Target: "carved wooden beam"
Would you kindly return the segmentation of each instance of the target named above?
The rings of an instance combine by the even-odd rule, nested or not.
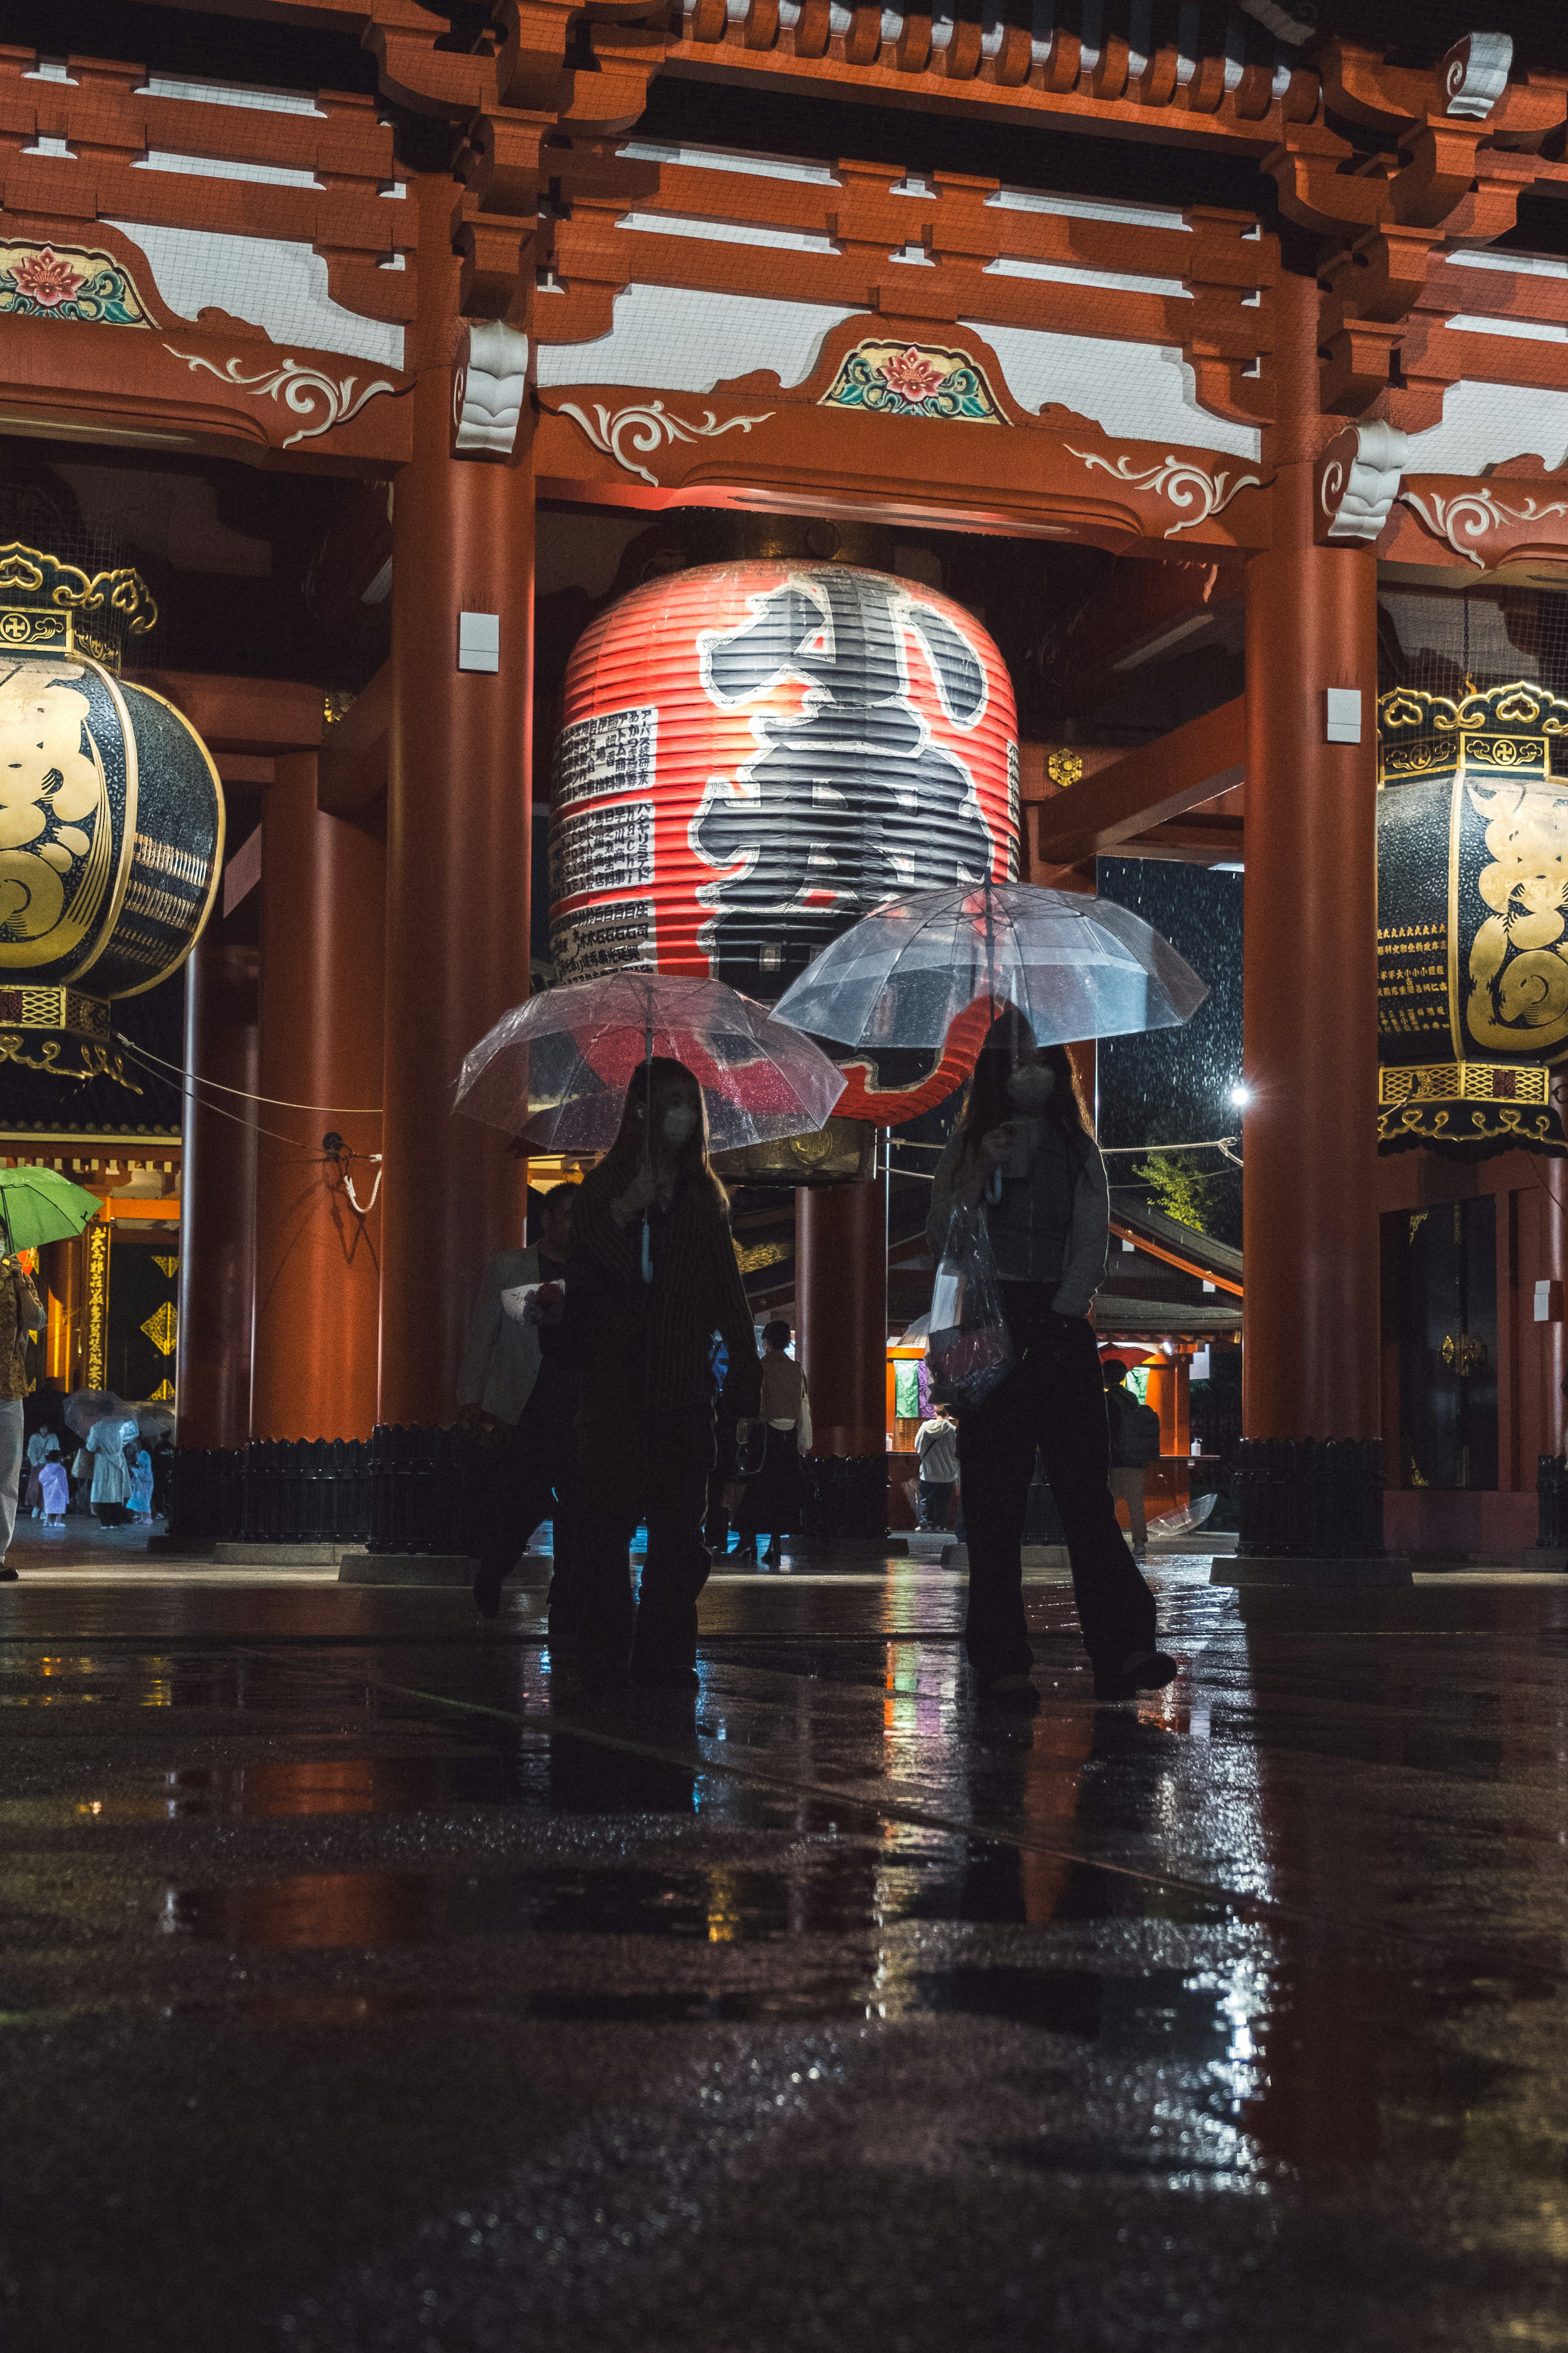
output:
[[[1038,863],[1067,866],[1093,855],[1115,854],[1122,845],[1235,787],[1243,778],[1245,752],[1245,699],[1241,697],[1141,748],[1036,807],[1033,854]]]

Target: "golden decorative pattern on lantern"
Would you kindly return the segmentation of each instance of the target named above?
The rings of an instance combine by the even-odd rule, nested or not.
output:
[[[140,575],[127,567],[89,575],[85,571],[16,541],[0,545],[0,649],[30,649],[66,654],[83,651],[118,673],[121,643],[126,634],[144,634],[157,625],[157,607]]]
[[[1388,1106],[1410,1103],[1444,1103],[1467,1102],[1546,1104],[1550,1100],[1550,1071],[1544,1066],[1468,1062],[1406,1066],[1382,1066],[1379,1074],[1379,1103]]]
[[[1084,771],[1083,758],[1077,752],[1058,749],[1049,754],[1047,761],[1047,773],[1050,781],[1059,788],[1070,788],[1081,780]]]
[[[177,1344],[177,1312],[173,1303],[164,1301],[153,1314],[142,1323],[140,1328],[163,1356],[167,1356],[174,1353]]]
[[[221,868],[225,807],[216,770],[200,738],[175,707],[147,689],[121,683],[114,673],[120,635],[151,627],[156,612],[138,575],[129,571],[88,575],[14,542],[0,553],[0,979],[24,984],[18,1027],[43,1027],[28,1017],[25,1003],[32,991],[64,991],[85,980],[100,1000],[152,989],[184,960],[208,916]],[[59,996],[58,1029],[107,1039],[109,1021],[72,1022],[68,997]],[[89,628],[111,660],[87,651]]]
[[[552,958],[560,980],[580,980],[630,963],[721,978],[763,1001],[774,1002],[813,955],[866,911],[899,892],[1011,875],[1016,869],[1017,732],[1011,682],[996,646],[967,610],[922,585],[842,565],[776,558],[707,567],[652,581],[611,607],[581,638],[569,666],[554,774],[551,833]],[[839,1114],[900,1122],[950,1092],[964,1077],[979,1038],[948,1055],[890,1053],[852,1064]]]
[[[820,405],[877,414],[936,419],[1007,423],[980,364],[964,350],[893,341],[865,340],[847,353]]]
[[[1510,1055],[1545,1064],[1568,1053],[1568,701],[1530,681],[1517,681],[1455,699],[1400,687],[1379,700],[1378,940],[1381,1050],[1391,1063],[1408,1064],[1425,1052],[1434,1061],[1479,1068],[1479,1057]]]
[[[174,1281],[177,1274],[179,1263],[178,1256],[156,1254],[152,1262],[161,1270],[168,1280]]]

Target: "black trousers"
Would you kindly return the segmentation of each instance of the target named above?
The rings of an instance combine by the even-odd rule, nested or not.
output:
[[[710,1558],[703,1540],[710,1474],[717,1459],[712,1409],[707,1405],[684,1411],[648,1415],[637,1430],[626,1432],[626,1456],[597,1476],[591,1460],[584,1459],[574,1574],[580,1655],[584,1673],[614,1679],[630,1668],[653,1672],[693,1667],[696,1659],[697,1602],[710,1575]],[[646,1519],[648,1542],[638,1601],[633,1604],[629,1577],[629,1547],[637,1525]]]
[[[1022,1592],[1021,1547],[1027,1493],[1037,1447],[1064,1526],[1083,1642],[1096,1668],[1113,1672],[1129,1654],[1155,1648],[1155,1609],[1152,1594],[1139,1573],[1118,1525],[1109,1484],[1110,1449],[1101,1372],[1094,1333],[1087,1319],[1053,1318],[1049,1311],[1050,1287],[1005,1283],[1002,1289],[1016,1359],[1014,1368],[984,1405],[960,1414],[959,1453],[970,1567],[965,1651],[982,1682],[1026,1672],[1032,1662]]]

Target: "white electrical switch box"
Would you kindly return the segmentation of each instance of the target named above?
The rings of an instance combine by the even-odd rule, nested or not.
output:
[[[1326,691],[1326,742],[1358,744],[1362,742],[1362,692],[1358,690],[1330,687]]]
[[[498,672],[500,666],[500,619],[497,614],[479,612],[461,612],[459,616],[458,667],[461,670]]]

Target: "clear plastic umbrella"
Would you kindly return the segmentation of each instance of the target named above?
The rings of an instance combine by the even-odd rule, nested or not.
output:
[[[585,1152],[607,1149],[618,1129],[626,1083],[637,1063],[656,1056],[675,1058],[693,1071],[704,1096],[711,1148],[719,1151],[816,1131],[825,1124],[846,1084],[845,1075],[800,1029],[774,1019],[770,1009],[710,979],[666,975],[638,967],[550,989],[506,1014],[466,1058],[457,1089],[457,1109],[552,1151]]]
[[[956,1018],[980,998],[1016,1005],[1041,1046],[1184,1024],[1206,997],[1207,986],[1150,925],[1115,902],[1020,882],[985,882],[910,893],[882,902],[822,951],[790,987],[774,1009],[776,1018],[854,1049],[940,1048]]]

